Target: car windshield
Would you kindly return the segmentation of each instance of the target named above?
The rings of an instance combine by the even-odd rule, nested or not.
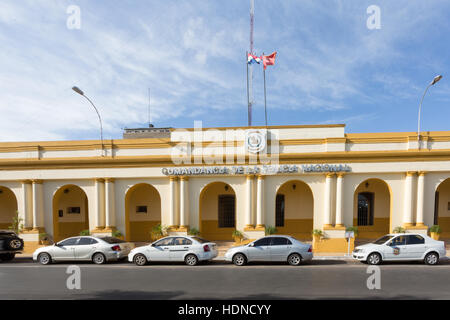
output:
[[[384,236],[374,241],[373,244],[377,244],[379,245],[383,244],[389,240],[393,238],[393,236]]]
[[[122,240],[117,238],[111,237],[103,237],[100,239],[108,243],[109,244],[125,243],[126,242]]]
[[[192,237],[192,239],[193,239],[200,243],[207,243],[211,241],[198,237]]]

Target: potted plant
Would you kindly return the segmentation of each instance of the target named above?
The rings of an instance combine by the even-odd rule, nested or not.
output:
[[[49,245],[50,243],[50,238],[48,234],[44,232],[45,233],[40,233],[39,236],[39,243],[42,245]]]
[[[346,228],[346,232],[353,232],[354,234],[355,239],[359,234],[358,228],[355,226],[351,226]]]
[[[400,226],[397,227],[393,229],[393,233],[406,233],[406,229]]]
[[[234,230],[232,234],[233,238],[235,241],[236,242],[242,242],[242,241],[244,238],[244,236],[242,232],[237,230]]]
[[[124,238],[122,233],[118,230],[113,230],[111,234],[112,236],[113,237],[123,240],[123,238]]]
[[[167,227],[162,225],[163,224],[159,224],[152,227],[151,233],[151,237],[152,241],[158,240],[159,239],[167,235]]]
[[[82,236],[89,236],[90,234],[90,232],[87,228],[86,230],[82,230],[79,235]]]
[[[266,226],[265,231],[265,235],[272,235],[277,233],[277,231],[276,227],[272,226]]]
[[[200,232],[198,229],[194,228],[190,228],[188,232],[188,235],[197,236],[201,233]]]
[[[433,238],[435,240],[439,240],[440,235],[441,233],[441,229],[439,225],[434,225],[429,228],[431,238]]]
[[[313,240],[315,242],[319,242],[320,240],[324,235],[322,230],[318,229],[314,229],[312,232]]]

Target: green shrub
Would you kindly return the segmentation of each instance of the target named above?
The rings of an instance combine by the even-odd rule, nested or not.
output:
[[[167,231],[168,227],[160,224],[153,226],[151,232],[151,238],[155,240],[163,237],[167,235]]]
[[[236,238],[241,239],[241,241],[244,237],[243,233],[241,231],[235,230],[234,230],[232,234],[233,237]]]
[[[322,230],[319,229],[315,229],[312,231],[312,235],[315,236],[323,237],[323,235],[324,235]]]
[[[397,227],[393,229],[393,233],[404,233],[406,232],[405,228],[404,228],[400,226]]]
[[[19,217],[19,213],[17,210],[16,213],[14,217],[13,218],[12,224],[7,228],[12,231],[13,231],[17,234],[19,234],[22,229],[23,231],[23,219]]]
[[[351,226],[346,228],[346,232],[353,232],[355,237],[356,237],[360,234],[359,233],[357,226]]]
[[[200,232],[198,229],[194,228],[190,228],[188,232],[188,235],[197,236],[201,233]]]
[[[430,234],[431,232],[439,234],[441,233],[441,229],[439,225],[434,225],[429,228]]]
[[[271,226],[266,226],[265,229],[265,235],[272,235],[277,233],[279,231],[275,228],[277,227]]]
[[[111,235],[113,236],[111,237],[115,237],[118,238],[123,236],[123,234],[118,230],[113,230]]]
[[[90,232],[87,228],[86,230],[82,230],[79,235],[82,236],[89,236],[90,234]]]

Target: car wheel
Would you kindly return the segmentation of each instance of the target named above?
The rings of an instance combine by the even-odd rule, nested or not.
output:
[[[296,253],[292,253],[294,254],[289,255],[288,259],[288,263],[293,266],[297,266],[301,264],[301,260],[302,260],[300,255]]]
[[[39,263],[43,265],[47,265],[51,263],[52,262],[51,257],[48,253],[41,253],[40,255],[39,253],[38,259]]]
[[[0,260],[5,261],[10,261],[14,259],[15,255],[15,253],[7,253],[3,254],[0,254]]]
[[[376,253],[371,253],[368,257],[367,259],[367,263],[371,265],[377,265],[381,264],[382,260],[380,254]]]
[[[439,257],[437,253],[433,252],[426,254],[424,261],[427,265],[436,265],[439,261]]]
[[[246,262],[246,258],[243,253],[239,253],[234,255],[232,260],[235,265],[237,266],[241,266],[245,265],[247,261]]]
[[[186,265],[193,266],[197,265],[198,261],[198,259],[195,255],[191,254],[190,254],[185,257],[185,261]]]
[[[133,259],[133,262],[138,266],[143,266],[147,264],[147,258],[142,254],[136,254]]]
[[[93,255],[92,261],[96,264],[103,264],[107,261],[106,260],[105,256],[101,253],[97,253]]]
[[[22,239],[18,238],[12,238],[7,241],[7,246],[8,250],[16,250],[14,251],[22,250],[24,244]]]

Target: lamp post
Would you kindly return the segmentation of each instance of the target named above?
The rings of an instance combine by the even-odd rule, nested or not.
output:
[[[71,88],[73,89],[72,90],[84,97],[88,100],[95,110],[98,116],[100,125],[100,129],[101,147],[101,155],[102,157],[104,156],[104,152],[103,135],[102,122],[101,117],[97,109],[92,101],[86,96],[82,90],[75,86]]]
[[[441,75],[437,75],[433,80],[427,87],[423,95],[419,106],[418,121],[418,148],[420,151],[420,121],[422,104],[425,96],[429,88],[435,84],[442,79],[443,76]]]

